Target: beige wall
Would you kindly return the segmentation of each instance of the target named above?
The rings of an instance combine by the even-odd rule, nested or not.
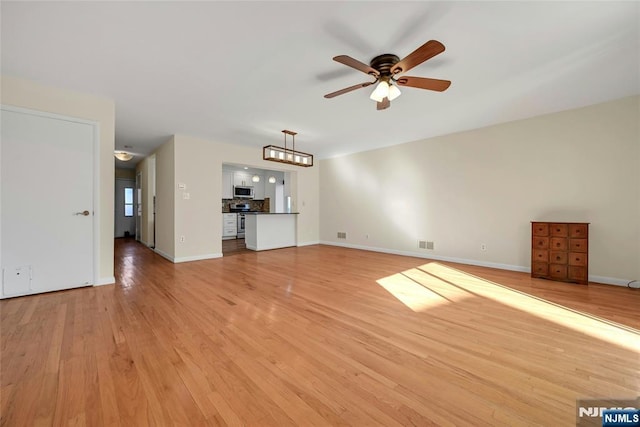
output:
[[[294,210],[299,212],[297,237],[299,245],[318,243],[319,220],[318,201],[319,173],[317,167],[301,168],[264,161],[260,149],[212,141],[181,135],[176,135],[156,152],[157,160],[157,241],[156,248],[159,253],[176,262],[219,257],[222,256],[221,180],[223,163],[240,164],[263,169],[294,171],[295,178],[292,178],[292,192]],[[186,190],[179,189],[179,184],[186,184]],[[190,198],[184,199],[184,193],[188,193]],[[184,242],[180,242],[181,235],[185,238]]]
[[[0,102],[5,105],[9,105],[95,121],[99,123],[100,137],[99,169],[100,191],[96,196],[98,201],[99,211],[99,249],[98,284],[114,283],[113,245],[114,215],[114,172],[115,106],[113,100],[46,86],[30,81],[1,75]]]
[[[174,181],[176,262],[198,259],[219,257],[221,253],[221,220],[214,223],[214,213],[221,213],[221,188],[222,166],[216,153],[207,141],[176,135],[175,140],[175,183]],[[181,184],[185,186],[184,190],[179,188]],[[184,236],[184,243],[179,239]]]
[[[640,278],[640,136],[638,125],[640,97],[636,96],[598,105],[485,128],[322,161],[320,165],[320,238],[327,243],[374,249],[528,271],[530,264],[530,221],[590,221],[590,275],[592,280],[620,284]],[[418,240],[435,241],[435,250],[417,249]],[[338,231],[347,232],[347,240],[335,238]],[[487,251],[479,250],[482,243],[487,245]]]
[[[174,259],[176,255],[175,238],[175,193],[174,189],[175,177],[175,144],[173,136],[168,142],[164,144],[155,152],[156,162],[156,208],[155,223],[156,227],[155,242],[155,250],[167,258]]]
[[[140,241],[147,246],[154,246],[153,235],[154,231],[153,204],[153,199],[155,192],[155,170],[156,156],[152,155],[145,158],[136,165],[136,173],[140,175],[140,186],[142,195],[141,199],[142,209],[140,220]]]
[[[136,171],[133,169],[124,169],[116,168],[115,171],[115,178],[118,179],[130,179],[135,180]]]

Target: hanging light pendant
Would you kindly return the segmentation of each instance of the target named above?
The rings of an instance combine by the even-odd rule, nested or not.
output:
[[[288,130],[282,130],[284,137],[284,148],[272,145],[264,146],[263,149],[263,159],[266,160],[290,164],[303,167],[308,167],[313,166],[313,155],[295,150],[295,135],[298,133]],[[287,148],[287,135],[292,136],[292,149]]]

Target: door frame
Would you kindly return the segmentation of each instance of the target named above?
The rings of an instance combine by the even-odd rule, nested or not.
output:
[[[0,111],[6,111],[23,114],[83,124],[91,126],[93,130],[92,145],[93,158],[92,169],[93,178],[92,195],[92,206],[93,212],[92,219],[93,223],[92,230],[92,248],[93,252],[92,257],[93,261],[92,266],[93,286],[99,285],[100,278],[99,275],[100,255],[100,232],[101,218],[99,206],[100,192],[100,126],[99,122],[80,118],[26,108],[9,105],[0,104]],[[0,245],[0,269],[2,265],[2,254]],[[0,225],[0,241],[2,238],[2,230]],[[0,213],[2,211],[1,200],[0,196]],[[0,195],[3,187],[0,183]]]

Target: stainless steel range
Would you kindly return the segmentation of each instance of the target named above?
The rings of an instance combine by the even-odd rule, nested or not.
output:
[[[230,212],[237,212],[237,238],[245,238],[245,213],[250,211],[250,203],[235,203],[230,205]]]

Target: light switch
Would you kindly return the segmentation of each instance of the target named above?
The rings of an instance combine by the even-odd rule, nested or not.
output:
[[[178,189],[183,190],[185,190],[187,188],[186,184],[183,183],[179,183],[178,185]]]

